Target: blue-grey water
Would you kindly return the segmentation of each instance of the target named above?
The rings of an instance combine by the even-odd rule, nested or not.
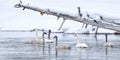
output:
[[[26,43],[29,42],[34,39],[35,35],[35,33],[33,32],[0,32],[0,60],[120,60],[120,35],[108,35],[108,40],[114,44],[114,47],[110,48],[109,46],[108,48],[104,47],[105,40],[105,36],[104,34],[102,35],[97,35],[97,40],[94,35],[95,34],[90,34],[88,35],[84,34],[80,34],[80,42],[84,42],[88,44],[89,47],[87,48],[77,48],[75,47],[76,43],[76,40],[74,34],[68,34],[56,33],[58,34],[52,33],[51,39],[54,35],[57,35],[59,40],[58,41],[59,43],[57,44],[69,44],[71,47],[71,49],[55,49],[55,43],[46,43],[45,47],[44,48],[42,44],[30,44]],[[41,32],[39,32],[39,38],[41,38]],[[45,36],[46,38],[48,37],[46,36]]]

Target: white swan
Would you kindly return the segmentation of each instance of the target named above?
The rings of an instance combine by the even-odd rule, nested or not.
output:
[[[105,34],[106,41],[104,45],[106,47],[113,47],[113,46],[112,42],[109,42],[107,36],[107,34]]]
[[[113,47],[113,44],[111,42],[107,42],[103,45],[106,47]]]
[[[38,29],[36,28],[31,31],[35,31],[35,39],[34,40],[30,40],[32,41],[28,43],[35,44],[42,44],[40,43],[44,44],[45,43],[44,36],[44,35],[48,33],[44,32],[42,34],[42,39],[39,39],[38,36]]]
[[[55,35],[54,37],[56,41],[55,46],[56,49],[70,49],[72,48],[68,45],[64,44],[58,45],[58,37]]]
[[[77,41],[76,47],[79,48],[87,48],[89,46],[85,43],[80,43],[79,38],[80,40],[79,36],[80,37],[77,33],[75,36]]]
[[[51,37],[51,30],[49,28],[48,34],[48,38],[46,39],[45,40],[46,43],[53,43],[54,41],[55,40],[51,39],[50,35]]]

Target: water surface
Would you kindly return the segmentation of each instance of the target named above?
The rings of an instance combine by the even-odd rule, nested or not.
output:
[[[0,32],[0,60],[120,60],[120,42],[119,44],[120,40],[120,35],[108,35],[108,40],[114,44],[114,47],[112,48],[108,48],[104,47],[105,40],[105,36],[104,34],[102,35],[97,35],[97,40],[94,35],[95,34],[90,34],[88,35],[84,34],[80,34],[80,42],[84,42],[88,44],[89,47],[87,48],[77,48],[75,47],[76,43],[76,38],[75,40],[74,34],[66,34],[64,35],[61,33],[62,34],[58,33],[59,34],[52,33],[51,39],[54,35],[57,35],[59,39],[59,44],[69,44],[71,47],[71,49],[55,49],[55,43],[50,43],[49,45],[47,42],[45,46],[44,46],[41,44],[30,44],[26,43],[29,42],[34,39],[34,37],[35,33],[33,32]],[[39,38],[41,38],[41,32],[39,32]],[[47,36],[44,37],[47,38]]]

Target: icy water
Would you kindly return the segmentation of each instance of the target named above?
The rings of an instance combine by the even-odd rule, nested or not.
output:
[[[33,32],[0,32],[0,60],[120,60],[120,35],[108,35],[108,40],[114,44],[114,47],[110,48],[109,46],[108,48],[104,47],[105,39],[105,35],[97,35],[97,40],[94,36],[94,34],[90,34],[88,35],[84,34],[80,34],[80,42],[84,42],[88,44],[89,47],[87,48],[77,48],[75,47],[76,43],[76,38],[75,40],[74,34],[67,34],[57,33],[59,34],[52,33],[52,34],[51,38],[52,37],[55,35],[57,35],[59,40],[58,39],[60,45],[61,44],[67,44],[71,46],[71,49],[55,49],[55,43],[46,43],[46,45],[44,46],[41,44],[30,44],[26,43],[29,42],[34,39],[34,37],[35,33]],[[41,36],[41,32],[39,32],[39,39]],[[46,38],[48,37],[46,36],[45,36]]]

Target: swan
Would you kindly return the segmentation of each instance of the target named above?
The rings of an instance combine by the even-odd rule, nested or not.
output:
[[[113,47],[113,46],[112,42],[109,42],[107,36],[107,34],[105,34],[106,41],[104,45],[106,47]]]
[[[38,36],[38,29],[36,28],[33,30],[31,31],[35,31],[35,40],[33,40],[29,43],[33,44],[37,43],[36,44],[44,43],[43,44],[45,43],[44,36],[44,35],[48,33],[44,32],[42,34],[42,39],[39,39]]]
[[[56,49],[70,49],[72,48],[68,45],[64,44],[58,45],[58,37],[56,35],[52,38],[55,38],[56,41],[55,46]]]
[[[50,38],[51,34],[51,30],[49,28],[48,34],[48,38],[46,39],[45,40],[46,43],[53,43],[54,41],[54,40]]]
[[[78,34],[76,34],[75,37],[77,40],[77,42],[76,47],[79,48],[87,48],[89,46],[85,43],[80,43],[79,39],[80,39]]]

